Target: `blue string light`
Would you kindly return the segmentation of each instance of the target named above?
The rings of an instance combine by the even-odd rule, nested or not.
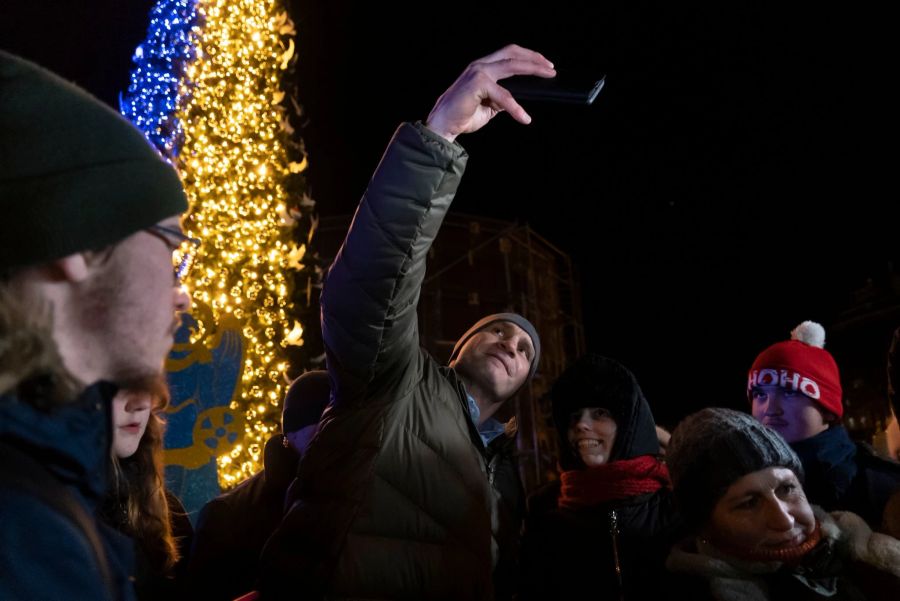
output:
[[[135,65],[127,92],[120,95],[120,112],[137,126],[166,157],[176,156],[180,146],[181,127],[174,116],[178,100],[180,83],[185,66],[194,58],[195,49],[192,44],[192,31],[198,20],[195,8],[197,0],[159,0],[151,11],[147,37],[136,49],[132,60]]]

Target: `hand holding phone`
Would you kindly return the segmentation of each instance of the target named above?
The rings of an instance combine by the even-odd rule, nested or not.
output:
[[[586,84],[568,83],[558,78],[543,78],[531,76],[523,76],[513,77],[499,83],[509,91],[517,101],[529,101],[591,105],[605,85],[606,76],[604,74],[600,79]]]

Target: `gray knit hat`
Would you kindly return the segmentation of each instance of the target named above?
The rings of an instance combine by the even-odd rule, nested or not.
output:
[[[117,113],[81,89],[38,66],[13,55],[0,51],[0,231],[0,272],[49,261],[81,251],[103,248],[166,218],[182,213],[188,205],[176,171],[164,161],[139,130]]]
[[[535,373],[539,363],[541,347],[540,339],[533,324],[522,316],[516,313],[507,313],[506,312],[489,315],[481,319],[471,327],[459,338],[454,347],[448,363],[452,363],[468,339],[484,328],[493,323],[502,321],[511,322],[519,327],[528,334],[532,341],[534,349],[534,356],[532,359],[528,377],[531,378]]]
[[[729,409],[708,408],[686,417],[673,431],[666,457],[679,509],[690,527],[699,528],[708,520],[713,508],[732,483],[746,475],[770,467],[785,467],[791,469],[802,482],[803,470],[799,458],[779,434],[755,420],[752,416]]]

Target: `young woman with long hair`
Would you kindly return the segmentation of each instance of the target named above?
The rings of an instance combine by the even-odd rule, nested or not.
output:
[[[189,547],[192,528],[183,507],[176,497],[166,490],[164,482],[164,467],[162,459],[165,423],[161,415],[168,403],[168,392],[163,383],[120,390],[113,402],[113,442],[111,455],[113,479],[108,496],[100,514],[109,525],[134,538],[136,551],[135,586],[139,600],[177,597],[180,588],[183,560]]]

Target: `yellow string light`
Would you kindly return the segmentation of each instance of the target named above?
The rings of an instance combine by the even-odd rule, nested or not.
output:
[[[286,180],[301,172],[290,156],[288,135],[285,126],[284,92],[278,87],[294,53],[293,26],[280,0],[200,0],[196,7],[203,25],[195,30],[197,55],[188,67],[177,117],[184,127],[184,142],[176,163],[184,180],[190,207],[183,224],[187,234],[203,239],[188,285],[196,302],[210,305],[214,322],[227,315],[239,321],[246,348],[239,400],[230,405],[243,427],[243,436],[217,458],[220,486],[228,488],[261,469],[261,453],[267,439],[278,429],[280,415],[277,409],[284,395],[283,375],[289,364],[281,354],[287,344],[302,344],[302,327],[291,314],[291,284],[285,277],[286,270],[302,268],[302,253],[292,241],[293,220],[285,218]],[[198,323],[197,339],[215,324]]]

